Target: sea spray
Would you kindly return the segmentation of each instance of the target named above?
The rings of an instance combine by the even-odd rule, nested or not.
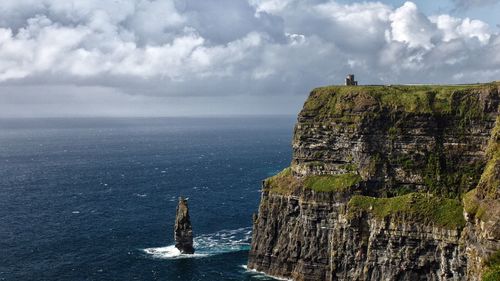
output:
[[[147,248],[142,250],[145,253],[152,258],[165,259],[196,258],[201,258],[219,254],[248,250],[249,250],[250,245],[252,227],[246,227],[233,230],[223,230],[209,234],[204,234],[194,238],[194,247],[197,249],[196,254],[183,254],[173,245],[158,247]]]

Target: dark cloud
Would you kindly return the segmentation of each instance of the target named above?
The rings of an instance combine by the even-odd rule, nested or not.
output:
[[[188,15],[190,25],[196,29],[202,37],[207,39],[214,44],[225,44],[243,37],[251,32],[256,32],[268,34],[270,38],[280,41],[284,41],[284,26],[282,18],[265,13],[260,14],[258,18],[255,15],[255,8],[245,1],[223,0],[208,0],[204,1],[192,0],[186,0],[183,11]]]

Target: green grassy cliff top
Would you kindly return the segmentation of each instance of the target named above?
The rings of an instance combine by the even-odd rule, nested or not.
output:
[[[500,83],[494,82],[486,84],[456,85],[425,85],[413,86],[405,85],[383,86],[330,86],[317,88],[312,91],[308,99],[304,104],[303,115],[315,115],[319,117],[332,116],[342,116],[346,114],[357,114],[369,112],[376,112],[386,110],[413,113],[424,113],[464,115],[468,115],[468,117],[478,117],[483,112],[480,106],[480,95],[489,93],[491,89],[500,87]]]

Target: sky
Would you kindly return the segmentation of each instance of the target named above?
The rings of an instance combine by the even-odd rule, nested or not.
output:
[[[31,117],[93,117],[267,115],[296,115],[311,89],[320,86],[342,83],[347,73],[354,73],[360,84],[443,83],[473,83],[500,80],[500,0],[386,1],[299,0],[24,0],[1,0],[0,5],[0,118]]]

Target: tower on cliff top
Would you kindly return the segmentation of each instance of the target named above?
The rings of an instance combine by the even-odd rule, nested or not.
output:
[[[350,74],[346,76],[345,85],[348,86],[356,86],[358,85],[358,81],[355,81],[354,74]]]

